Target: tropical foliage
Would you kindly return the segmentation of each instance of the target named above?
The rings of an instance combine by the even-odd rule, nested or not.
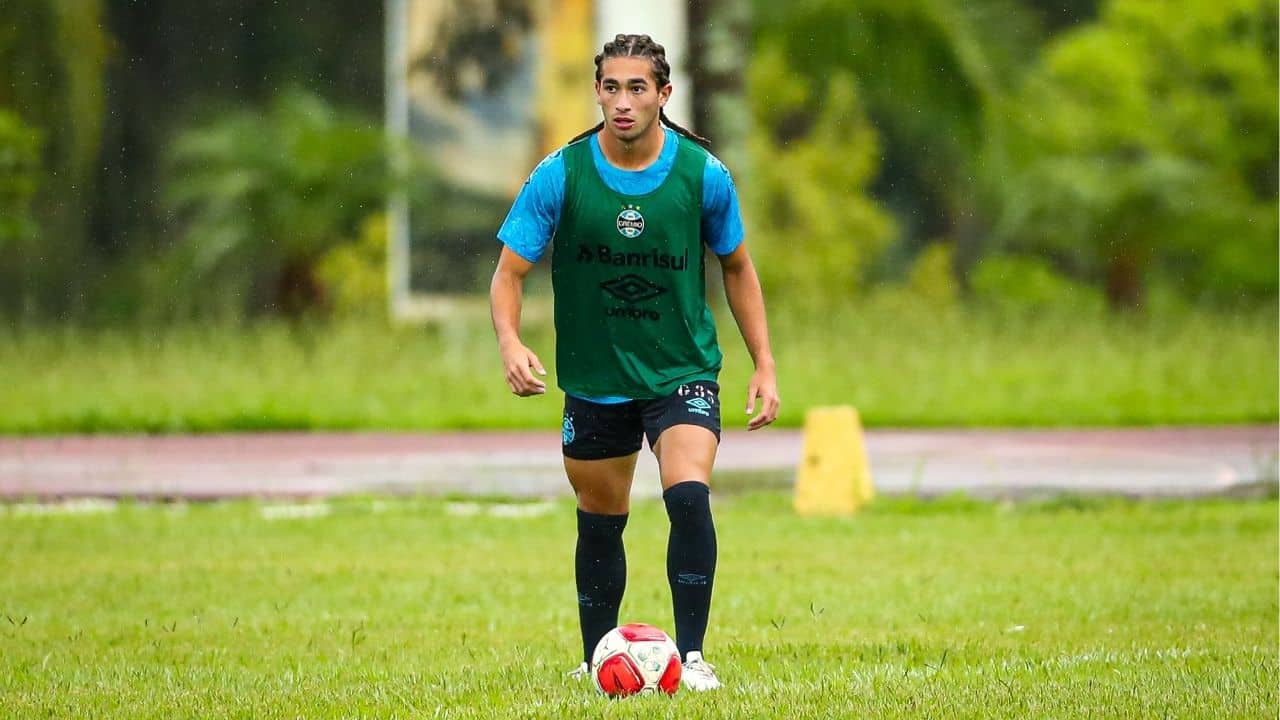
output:
[[[784,4],[760,1],[756,5],[756,43],[778,43],[801,77],[813,83],[839,72],[856,84],[860,104],[881,139],[869,189],[872,196],[894,216],[900,231],[877,280],[905,273],[913,256],[933,241],[942,241],[956,245],[955,259],[962,270],[983,252],[992,202],[984,194],[984,167],[992,160],[984,151],[989,139],[998,145],[1004,129],[1000,107],[1036,48],[1040,36],[1029,4],[1002,0],[861,0],[853,4],[836,0],[807,0]]]
[[[1013,180],[1004,184],[1002,235],[1026,250],[1049,253],[1078,274],[1101,278],[1114,305],[1141,305],[1144,277],[1161,270],[1195,295],[1274,294],[1277,288],[1277,114],[1274,4],[1243,0],[1168,3],[1164,0],[1115,0],[1105,8],[1101,22],[1068,34],[1050,44],[1022,90],[1016,116],[1019,135]]]
[[[19,317],[69,313],[84,308],[85,276],[82,251],[91,241],[87,219],[91,198],[95,193],[104,119],[104,73],[113,44],[103,24],[103,0],[0,0],[0,136],[4,181],[0,244],[5,259],[0,264],[0,309]]]
[[[180,273],[172,282],[183,301],[207,304],[224,302],[291,315],[328,304],[327,290],[317,275],[317,266],[327,252],[358,237],[361,220],[380,209],[391,186],[389,155],[383,133],[377,128],[343,116],[313,95],[292,91],[280,97],[266,113],[248,111],[230,114],[181,134],[173,144],[167,198],[183,225],[168,267]]]
[[[0,252],[17,252],[17,244],[27,239],[34,233],[34,222],[31,216],[30,202],[37,188],[41,174],[40,159],[41,138],[38,132],[24,124],[20,118],[12,112],[0,110]]]
[[[838,72],[823,81],[806,79],[789,68],[782,50],[772,45],[760,48],[748,76],[752,87],[750,106],[754,127],[748,138],[752,169],[744,191],[747,218],[753,229],[753,250],[767,293],[782,296],[799,287],[824,287],[835,293],[850,293],[860,287],[867,267],[875,261],[893,235],[893,222],[886,212],[867,196],[866,189],[874,175],[879,147],[878,137],[868,121],[856,95],[856,85],[846,73]]]

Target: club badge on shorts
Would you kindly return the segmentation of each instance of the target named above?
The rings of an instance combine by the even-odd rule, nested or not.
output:
[[[562,425],[562,445],[570,445],[576,437],[573,420],[571,416],[567,414],[563,416]]]

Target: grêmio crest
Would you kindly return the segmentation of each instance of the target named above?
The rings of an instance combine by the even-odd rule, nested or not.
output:
[[[643,232],[645,224],[644,217],[641,215],[637,206],[628,205],[617,215],[617,230],[626,238],[633,239],[637,237]]]

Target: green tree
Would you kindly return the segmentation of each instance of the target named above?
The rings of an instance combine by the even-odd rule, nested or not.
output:
[[[871,193],[893,211],[905,244],[891,253],[901,268],[932,240],[954,241],[957,268],[963,272],[982,251],[995,200],[984,179],[999,176],[999,153],[984,153],[984,148],[1000,149],[1006,114],[1003,104],[1043,34],[1034,11],[1013,0],[804,0],[785,3],[758,0],[755,6],[756,44],[777,43],[797,73],[815,84],[837,72],[845,72],[857,85],[859,96],[881,139],[879,170],[872,179]]]
[[[35,228],[30,205],[39,183],[42,168],[40,160],[41,138],[39,132],[25,125],[15,113],[0,109],[0,255],[11,257],[20,252],[20,246],[34,236]],[[19,277],[5,277],[2,282],[18,282]]]
[[[1013,172],[1005,186],[1005,210],[999,233],[1013,246],[1052,254],[1078,274],[1103,284],[1112,307],[1141,307],[1146,283],[1154,272],[1177,280],[1193,296],[1275,295],[1277,287],[1277,143],[1276,6],[1252,0],[1114,0],[1106,5],[1100,22],[1063,35],[1047,48],[1020,96],[1020,111],[1008,147]]]
[[[790,69],[779,46],[767,45],[758,48],[749,73],[752,125],[748,143],[751,160],[751,178],[744,190],[747,221],[752,227],[753,249],[766,290],[791,294],[792,300],[814,300],[853,293],[860,287],[866,269],[893,237],[893,220],[866,195],[866,187],[876,170],[879,148],[876,135],[858,101],[854,79],[840,71],[816,83]]]
[[[183,314],[217,310],[235,314],[244,311],[272,311],[295,315],[327,304],[327,293],[316,266],[330,249],[357,238],[361,221],[381,208],[393,181],[387,141],[377,125],[341,114],[315,96],[295,90],[284,94],[265,112],[236,111],[180,134],[171,149],[166,200],[179,219],[179,238],[169,257],[170,281],[179,290],[174,309]]]
[[[87,209],[95,189],[104,111],[104,72],[113,45],[103,23],[102,0],[0,0],[0,107],[16,113],[24,124],[36,129],[44,140],[39,168],[47,170],[32,201],[34,222],[23,244],[11,246],[4,263],[18,280],[0,287],[0,309],[30,315],[71,310],[82,300],[82,287],[75,281],[87,249]]]
[[[52,168],[70,175],[70,181],[81,186],[91,177],[100,147],[104,105],[103,77],[113,42],[105,29],[101,0],[0,0],[0,16],[7,20],[0,26],[0,67],[6,81],[0,84],[0,105],[17,109],[27,123],[46,129]]]

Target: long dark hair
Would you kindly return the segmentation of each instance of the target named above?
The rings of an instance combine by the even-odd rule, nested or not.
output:
[[[666,58],[664,47],[647,35],[625,34],[617,34],[613,40],[605,44],[601,53],[595,56],[595,78],[598,83],[602,77],[602,62],[609,58],[635,56],[648,58],[651,63],[657,86],[659,90],[670,82],[670,66]],[[659,121],[705,148],[710,148],[710,141],[671,120],[666,114],[664,109],[659,109]],[[603,121],[570,140],[570,144],[600,131],[605,126]]]

